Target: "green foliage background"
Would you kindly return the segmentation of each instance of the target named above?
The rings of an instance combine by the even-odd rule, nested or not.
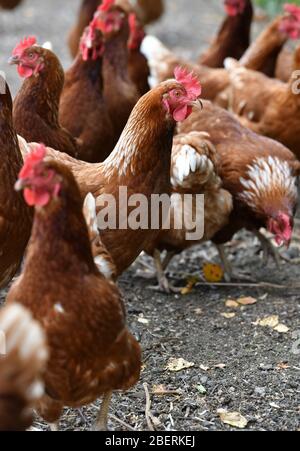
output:
[[[271,14],[275,14],[279,12],[281,9],[283,4],[288,3],[292,3],[300,5],[300,0],[255,0],[257,4],[267,10],[267,12]]]

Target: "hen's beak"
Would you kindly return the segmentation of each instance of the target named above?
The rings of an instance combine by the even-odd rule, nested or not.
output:
[[[193,101],[189,104],[192,106],[201,111],[202,111],[204,107],[201,99],[200,98],[195,101]]]
[[[19,64],[20,60],[21,59],[17,56],[13,56],[9,58],[8,63],[10,65]]]
[[[15,191],[22,191],[27,185],[27,180],[25,179],[18,179],[16,183],[15,184],[14,189],[15,187]]]

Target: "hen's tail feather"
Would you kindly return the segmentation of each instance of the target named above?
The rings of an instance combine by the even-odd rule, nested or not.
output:
[[[165,79],[162,74],[168,71],[168,62],[170,58],[174,58],[173,53],[166,47],[163,44],[159,39],[153,36],[149,35],[144,38],[141,46],[141,50],[142,54],[146,57],[150,70],[149,84],[152,89]]]
[[[0,314],[0,343],[2,337],[2,345],[0,351],[4,351],[4,355],[0,360],[0,430],[23,430],[30,426],[32,419],[32,413],[31,408],[44,393],[44,387],[41,379],[41,375],[45,367],[48,357],[48,353],[45,335],[39,323],[33,319],[29,311],[18,304],[12,304],[3,308]]]

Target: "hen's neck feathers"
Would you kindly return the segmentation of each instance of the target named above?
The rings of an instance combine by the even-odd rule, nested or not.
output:
[[[86,61],[83,60],[81,54],[78,54],[73,64],[70,69],[66,73],[66,77],[65,86],[67,86],[70,81],[79,80],[83,78],[90,81],[92,85],[97,85],[102,91],[103,87],[103,83],[102,68],[103,62],[102,58],[98,58],[95,60],[90,59]]]
[[[129,177],[135,177],[138,181],[138,176],[149,174],[154,167],[160,164],[167,170],[170,166],[173,135],[176,123],[172,120],[167,121],[165,112],[162,107],[161,102],[153,101],[151,93],[142,98],[134,109],[126,126],[114,150],[108,158],[103,164],[108,178],[117,176],[119,180]]]
[[[253,15],[253,9],[251,0],[247,0],[247,3],[245,7],[244,11],[236,16],[228,16],[225,20],[216,39],[218,43],[226,46],[228,43],[232,44],[238,35],[240,39],[240,34],[250,42],[250,32]],[[221,42],[225,39],[225,41]]]
[[[24,271],[24,277],[28,273],[36,272],[43,273],[44,268],[47,272],[47,277],[51,276],[51,272],[60,274],[63,267],[64,273],[69,272],[72,274],[95,274],[97,272],[92,255],[86,222],[83,216],[79,192],[74,194],[72,190],[61,193],[57,204],[50,203],[46,208],[40,209],[36,209],[34,223]]]
[[[124,24],[118,34],[107,40],[105,46],[105,51],[103,57],[103,64],[107,77],[111,77],[115,78],[116,76],[128,80],[128,49],[127,44],[129,36],[129,29],[127,24]]]
[[[50,56],[48,54],[45,59],[45,66],[37,76],[33,76],[25,80],[14,102],[14,111],[30,111],[32,115],[36,114],[55,127],[59,127],[58,114],[60,97],[63,89],[64,81],[64,71],[57,57],[54,54]]]
[[[265,158],[256,158],[252,164],[248,166],[248,170],[245,177],[240,177],[240,182],[242,187],[242,191],[238,197],[249,207],[260,214],[271,214],[275,212],[289,210],[291,214],[297,201],[297,179],[293,174],[292,168],[288,161],[282,160],[276,157],[269,156]]]
[[[288,36],[280,31],[279,26],[282,18],[281,16],[274,19],[274,20],[256,39],[249,47],[240,60],[240,65],[253,70],[264,71],[270,65],[271,66],[275,64],[273,60],[274,58],[276,60],[278,55],[285,44],[288,40]]]
[[[212,67],[223,67],[223,62],[226,57],[233,57],[239,60],[250,44],[250,36],[253,13],[253,9],[251,0],[248,0],[243,13],[233,16],[227,16],[224,21],[215,39],[210,47],[200,58],[200,63]],[[239,36],[239,45],[236,44],[236,36]]]

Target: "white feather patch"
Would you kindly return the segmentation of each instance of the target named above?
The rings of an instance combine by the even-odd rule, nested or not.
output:
[[[92,232],[97,233],[98,233],[97,221],[96,204],[96,200],[92,194],[88,193],[84,201],[83,210],[84,215],[88,226]]]
[[[112,270],[108,262],[101,256],[96,256],[94,259],[95,264],[99,270],[99,272],[105,276],[105,278],[110,279],[112,278],[113,274]]]
[[[208,170],[213,169],[213,165],[206,155],[200,155],[192,146],[188,145],[184,145],[181,150],[177,155],[171,178],[171,182],[174,187],[181,186],[184,181],[192,174],[198,172],[203,172]]]
[[[266,194],[271,193],[274,189],[274,187],[279,188],[283,196],[290,197],[296,201],[297,197],[297,178],[292,174],[292,170],[288,162],[275,157],[270,156],[265,158],[256,158],[253,163],[254,164],[248,166],[247,178],[240,177],[240,182],[245,189],[239,196],[241,200],[245,201],[248,205],[254,209],[258,209],[259,202]]]
[[[151,88],[157,86],[160,82],[159,73],[162,71],[167,71],[168,67],[166,60],[172,53],[163,45],[159,39],[151,35],[147,35],[144,39],[141,45],[141,53],[147,58],[148,64],[150,68],[150,72],[149,83]]]

